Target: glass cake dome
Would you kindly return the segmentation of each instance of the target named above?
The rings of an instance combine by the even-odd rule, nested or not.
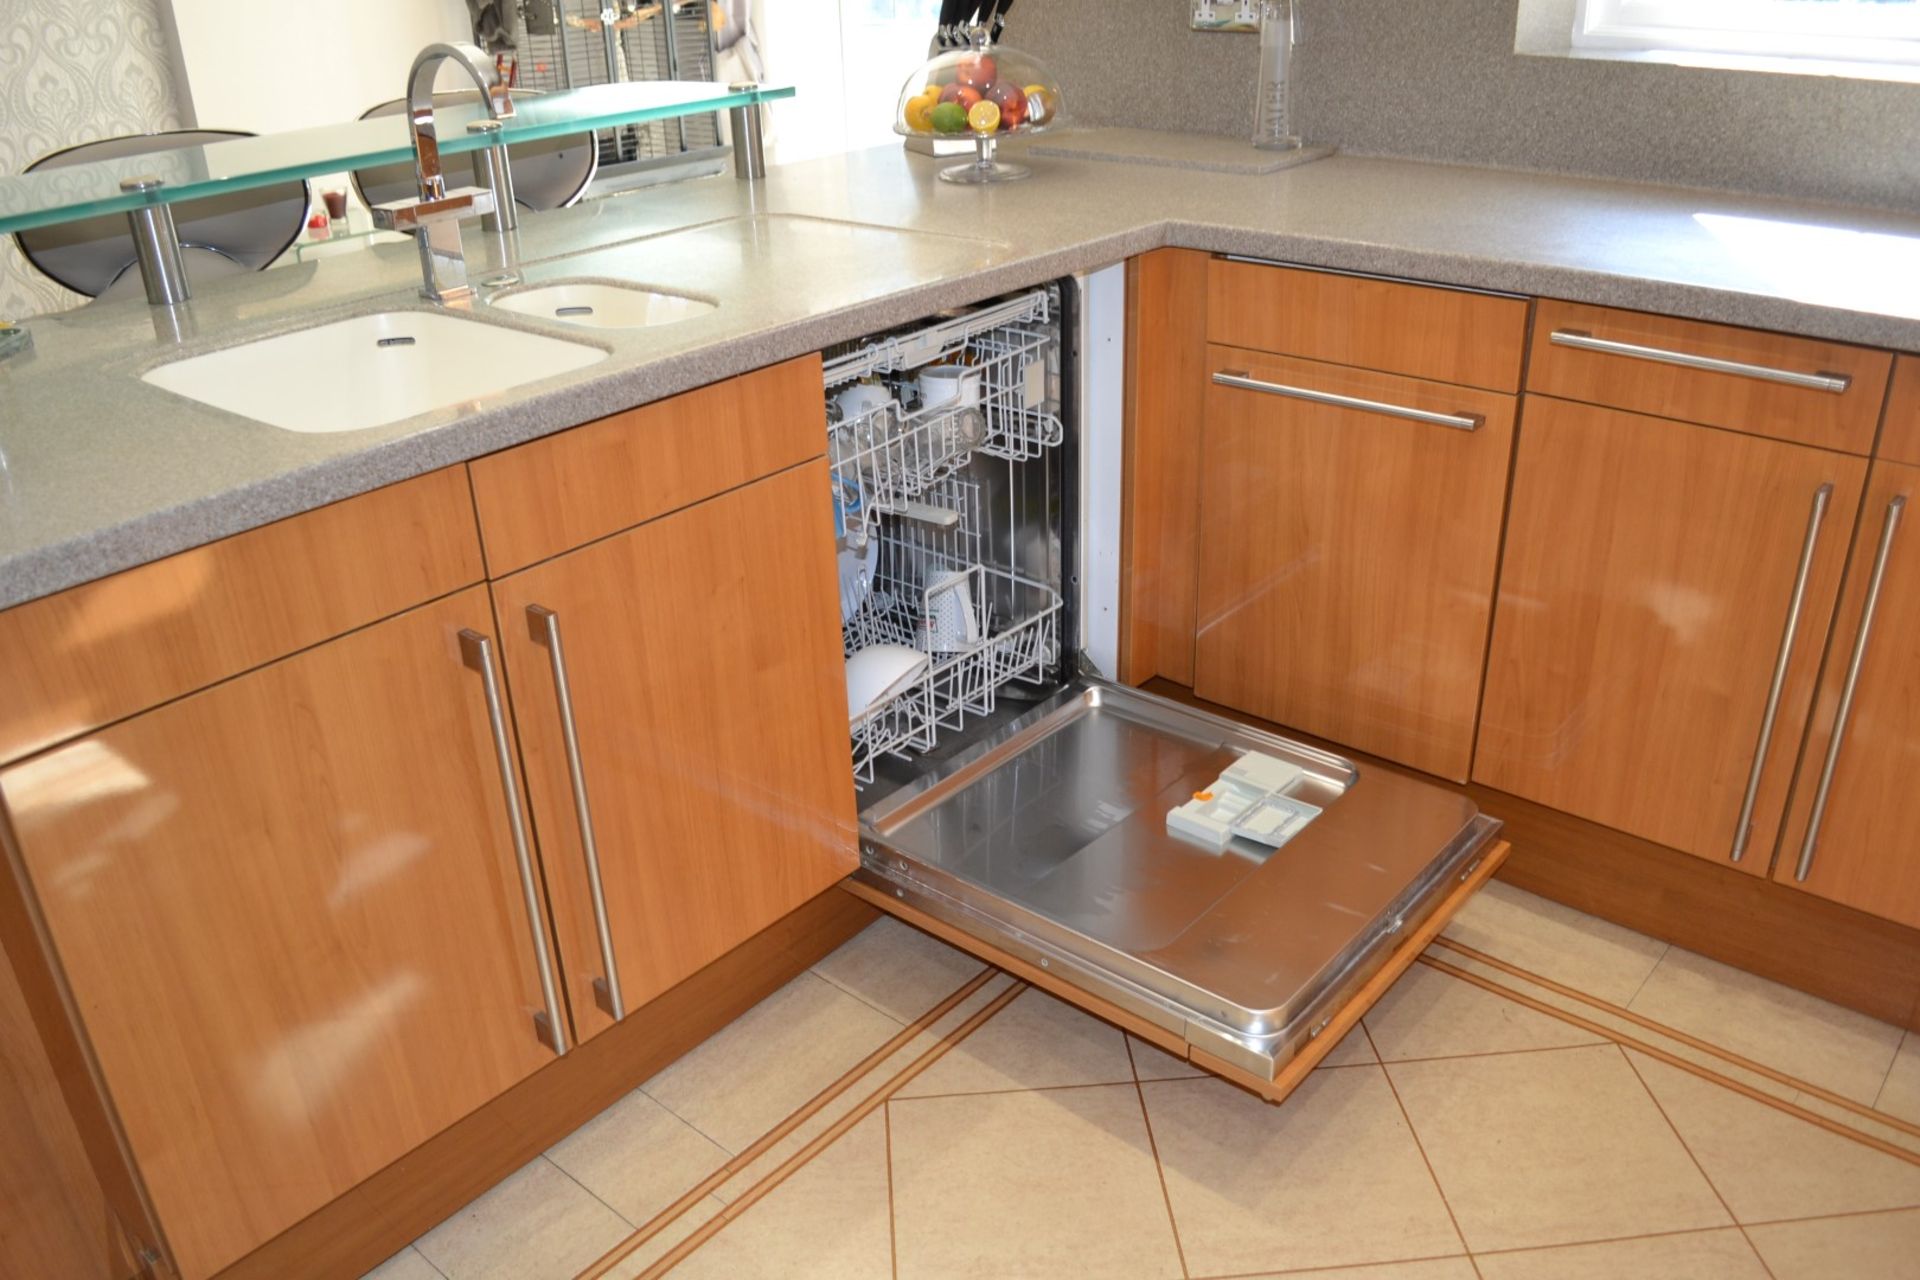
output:
[[[974,141],[976,160],[940,171],[943,181],[976,184],[1029,177],[1029,168],[996,160],[995,151],[999,140],[1044,132],[1060,122],[1063,102],[1058,82],[1036,59],[1017,50],[993,44],[981,34],[971,46],[945,52],[925,62],[904,84],[896,108],[894,131],[908,137]]]

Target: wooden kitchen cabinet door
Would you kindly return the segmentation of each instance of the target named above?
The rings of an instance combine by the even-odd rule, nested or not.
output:
[[[1824,450],[1531,395],[1525,403],[1473,780],[1662,844],[1764,875],[1776,835],[1865,481],[1866,460]],[[1760,742],[1778,671],[1773,729],[1765,751]],[[1741,855],[1733,859],[1743,811],[1751,812]],[[1788,627],[1799,586],[1797,625]]]
[[[549,621],[558,629],[613,959],[624,1011],[639,1007],[843,878],[857,865],[855,799],[848,744],[837,576],[826,464],[815,460],[507,577],[493,586],[576,1031],[583,1039],[610,1025],[608,975],[552,654]]]
[[[1776,880],[1911,927],[1920,925],[1920,722],[1920,466],[1876,463],[1863,506],[1861,528],[1848,570],[1831,652],[1824,672],[1774,872]],[[1852,692],[1843,731],[1835,744],[1836,723],[1851,680]]]
[[[114,1108],[175,1260],[187,1280],[206,1278],[554,1059],[535,1031],[542,995],[482,677],[464,658],[461,631],[493,635],[486,592],[477,586],[133,718],[0,772],[23,864]]]
[[[1201,697],[1456,781],[1467,779],[1494,586],[1513,427],[1513,396],[1213,345],[1207,371],[1240,371],[1257,381],[1479,420],[1471,430],[1215,383],[1208,385],[1202,458],[1195,690]]]

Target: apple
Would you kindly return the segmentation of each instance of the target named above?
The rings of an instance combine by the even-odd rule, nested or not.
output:
[[[963,83],[957,82],[947,86],[941,93],[939,101],[943,103],[951,102],[960,104],[964,110],[970,110],[973,105],[982,100],[982,95],[978,89]]]
[[[1004,81],[996,83],[987,90],[985,97],[1000,109],[1001,127],[1006,130],[1016,129],[1025,122],[1028,114],[1028,98],[1022,87]]]
[[[997,80],[997,63],[993,57],[984,53],[973,52],[962,55],[956,65],[959,82],[983,91]]]

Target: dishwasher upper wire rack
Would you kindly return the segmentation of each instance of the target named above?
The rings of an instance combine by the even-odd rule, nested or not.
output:
[[[930,405],[918,400],[905,380],[888,386],[887,399],[830,426],[829,453],[837,492],[859,497],[844,504],[845,525],[856,530],[879,514],[911,514],[928,487],[963,468],[975,451],[1014,462],[1030,459],[1061,443],[1065,428],[1051,408],[1048,357],[1054,337],[1049,327],[1051,299],[1043,290],[965,316],[950,319],[905,335],[893,335],[834,358],[826,365],[824,382],[829,392],[863,378],[904,374],[938,363],[956,364],[965,377],[956,399]]]

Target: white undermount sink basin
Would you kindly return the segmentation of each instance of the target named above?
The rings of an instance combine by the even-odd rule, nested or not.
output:
[[[654,291],[641,287],[593,281],[571,281],[527,288],[489,299],[492,306],[529,316],[592,327],[611,328],[641,328],[673,323],[715,310],[715,304],[704,300]]]
[[[459,404],[601,361],[608,354],[600,348],[439,312],[402,311],[354,317],[158,366],[143,375],[144,381],[174,393],[285,430],[302,433],[336,433],[382,426],[436,409]]]

